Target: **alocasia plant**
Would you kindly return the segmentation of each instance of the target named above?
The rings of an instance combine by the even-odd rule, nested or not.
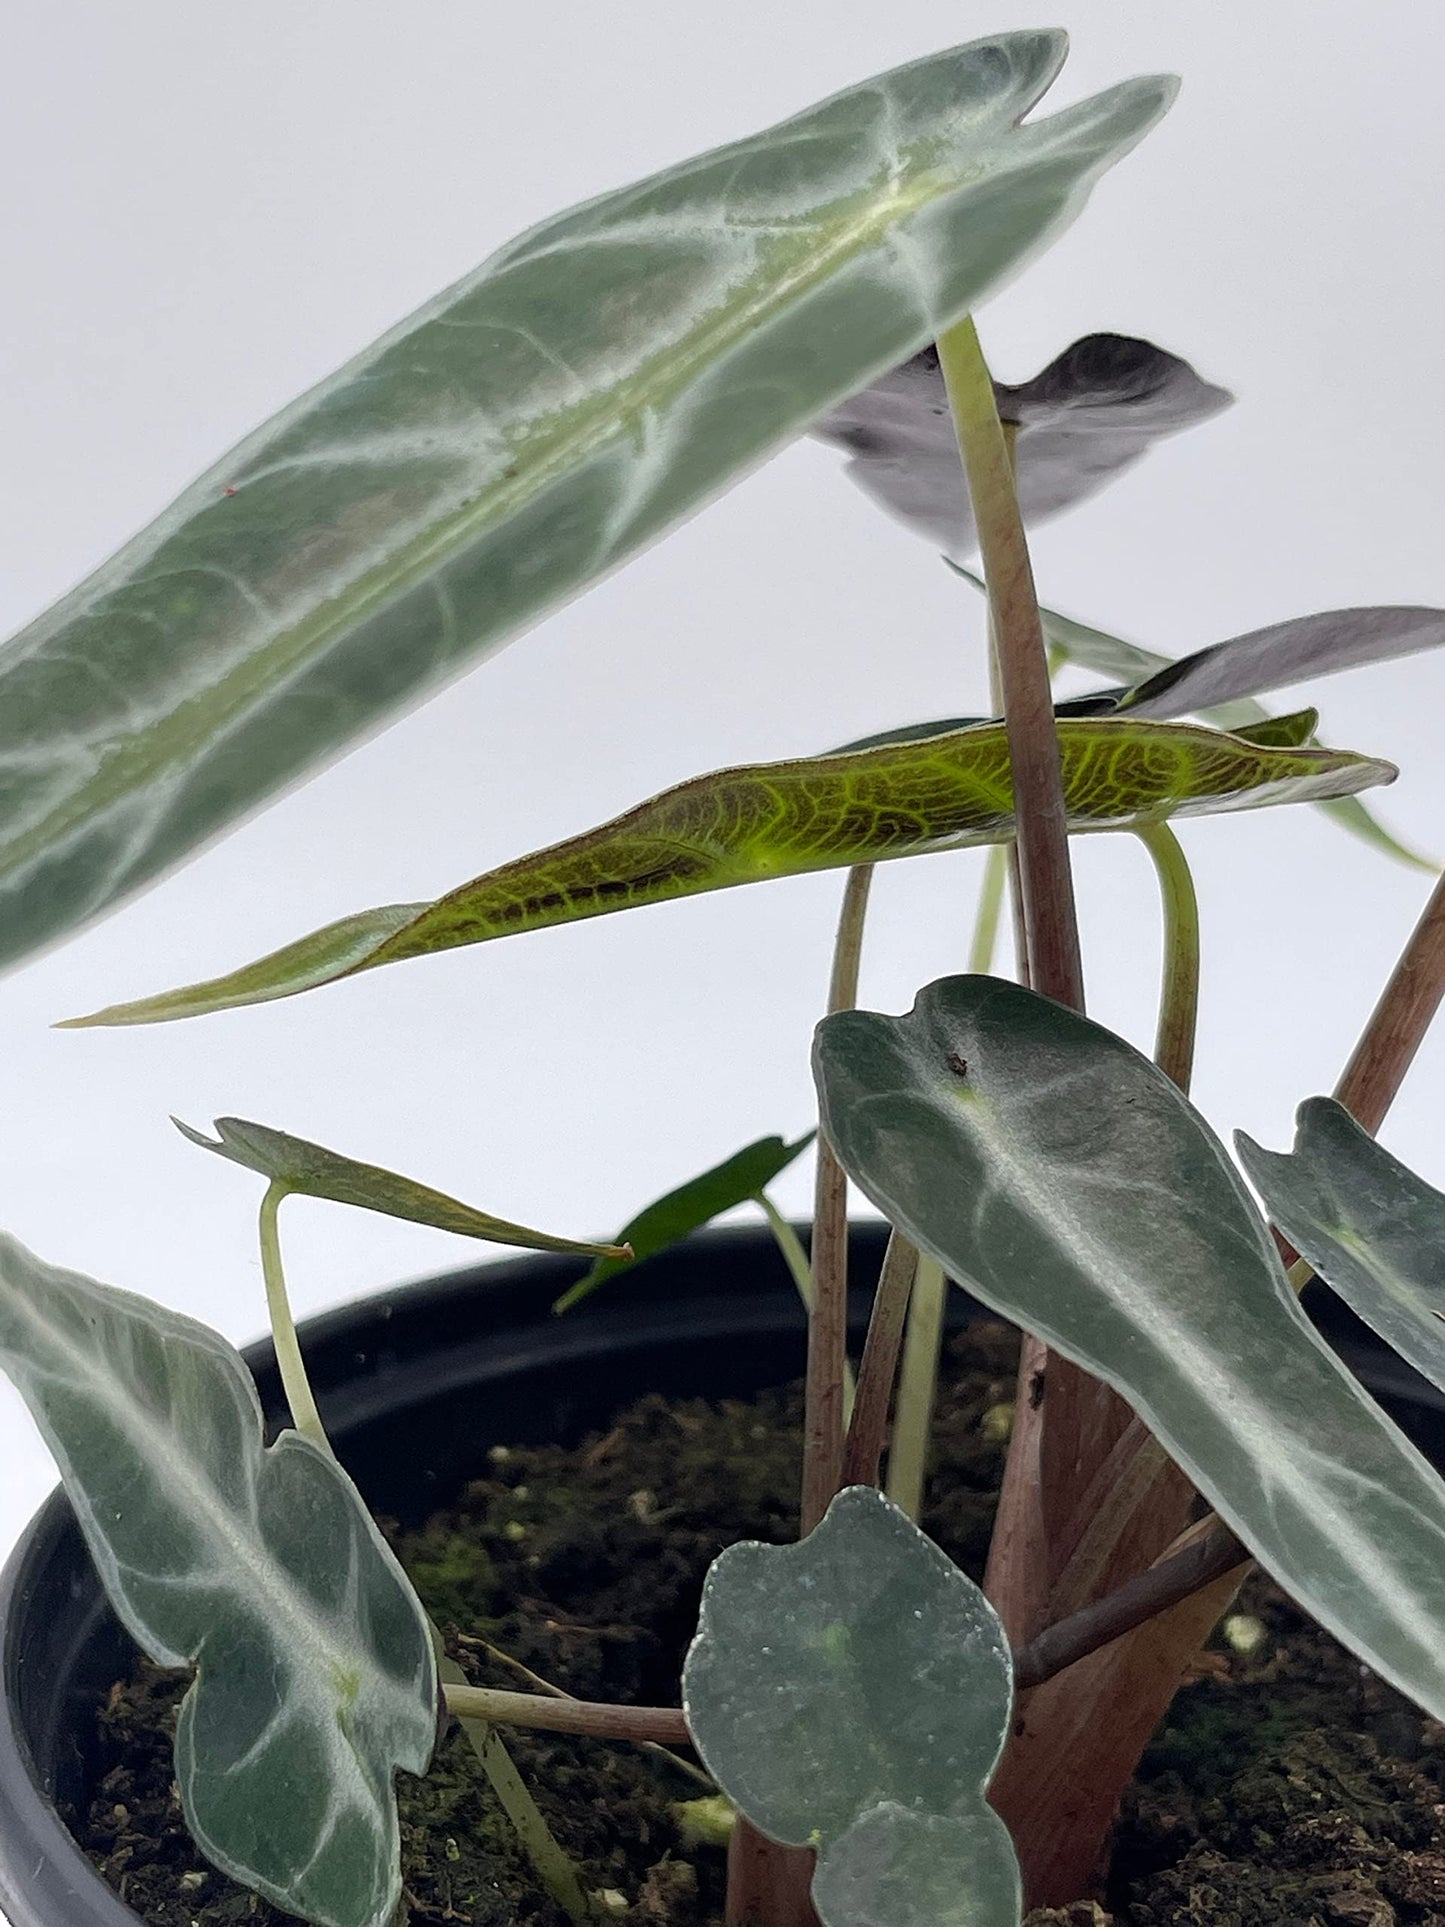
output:
[[[1445,1486],[1317,1339],[1246,1185],[1187,1095],[1198,993],[1198,905],[1169,818],[1313,801],[1400,854],[1355,794],[1396,774],[1381,758],[1320,746],[1313,710],[1272,717],[1255,699],[1299,679],[1445,643],[1445,610],[1408,606],[1336,610],[1272,624],[1177,660],[1038,606],[1024,534],[1231,400],[1175,354],[1123,335],[1086,336],[1018,387],[992,381],[969,315],[1066,224],[1172,98],[1169,79],[1132,80],[1050,117],[1026,119],[1060,67],[1063,37],[1031,31],[978,42],[875,78],[782,125],[558,216],[515,242],[247,440],[76,592],[0,650],[0,954],[13,960],[117,902],[290,780],[634,552],[788,439],[809,431],[848,450],[850,474],[987,594],[997,717],[878,724],[862,743],[704,775],[429,900],[356,913],[214,981],[114,1005],[74,1024],[149,1024],[294,995],[370,968],[594,916],[833,867],[848,871],[827,1016],[818,1032],[818,1203],[809,1255],[765,1191],[810,1140],[759,1139],[635,1215],[614,1245],[537,1233],[379,1167],[235,1117],[189,1138],[266,1180],[259,1227],[268,1304],[295,1428],[268,1447],[240,1358],[191,1321],[0,1244],[0,1357],[48,1436],[112,1603],[151,1657],[195,1669],[176,1740],[176,1775],[195,1840],[219,1867],[324,1927],[383,1927],[402,1889],[393,1775],[425,1771],[440,1715],[458,1717],[549,1895],[578,1924],[595,1908],[497,1735],[508,1722],[670,1745],[691,1742],[736,1812],[730,1862],[732,1927],[1014,1926],[1025,1902],[1083,1896],[1139,1749],[1252,1555],[1367,1663],[1444,1720]],[[712,1569],[675,1707],[618,1707],[466,1685],[330,1450],[286,1303],[277,1212],[293,1193],[388,1213],[469,1236],[595,1259],[559,1309],[735,1204],[766,1212],[810,1311],[800,1541],[727,1549]],[[1310,1102],[1293,1155],[1240,1150],[1279,1231],[1391,1344],[1445,1384],[1445,1203],[1371,1141],[1445,988],[1445,886],[1441,886],[1331,1103]],[[1023,1328],[1022,1380],[985,1589],[967,1580],[915,1525],[947,1278]],[[1167,956],[1155,1063],[1085,1017],[1068,838],[1124,830],[1144,840],[1161,876]],[[905,1018],[853,1010],[872,866],[974,844],[991,850],[972,973],[929,986]],[[849,1176],[893,1226],[856,1382],[846,1352],[844,1239]],[[1017,915],[1018,986],[989,973],[1006,875]],[[1107,683],[1056,705],[1046,651]]]

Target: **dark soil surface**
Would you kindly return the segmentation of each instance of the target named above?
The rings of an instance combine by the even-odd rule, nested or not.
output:
[[[1445,1732],[1389,1691],[1262,1580],[1252,1581],[1156,1738],[1121,1819],[1112,1888],[1103,1905],[1030,1916],[1031,1927],[1396,1927],[1445,1927]],[[526,1686],[511,1659],[579,1697],[672,1704],[706,1566],[724,1546],[743,1536],[784,1543],[795,1535],[800,1391],[795,1387],[743,1404],[645,1400],[577,1448],[496,1449],[453,1510],[395,1544],[459,1661],[478,1684]],[[723,1859],[695,1768],[656,1751],[513,1731],[507,1743],[604,1913],[627,1927],[715,1927],[721,1919]],[[141,1662],[98,1712],[105,1767],[88,1815],[71,1817],[93,1860],[129,1905],[154,1927],[236,1922],[279,1927],[289,1918],[210,1868],[189,1842],[171,1780],[170,1739],[185,1678]],[[566,1927],[564,1913],[539,1893],[463,1739],[454,1731],[427,1780],[401,1782],[405,1898],[399,1927]],[[1014,1344],[1003,1327],[983,1327],[954,1342],[949,1389],[941,1400],[925,1525],[966,1571],[980,1575],[1002,1463]]]

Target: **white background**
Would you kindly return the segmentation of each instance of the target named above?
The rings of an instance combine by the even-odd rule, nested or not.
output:
[[[157,1296],[246,1338],[261,1324],[251,1178],[184,1145],[166,1118],[246,1114],[409,1172],[499,1213],[573,1232],[608,1232],[648,1197],[755,1136],[809,1123],[808,1039],[825,980],[838,879],[780,883],[398,967],[297,1001],[165,1029],[63,1034],[51,1020],[227,968],[349,909],[431,894],[713,765],[813,750],[867,730],[984,703],[976,599],[841,480],[835,454],[801,444],[630,568],[105,922],[0,983],[0,1221],[47,1257]],[[176,0],[50,0],[11,19],[0,118],[3,379],[0,629],[18,625],[69,586],[238,436],[517,230],[562,205],[759,127],[878,69],[990,30],[1041,24],[1034,6],[645,0],[508,9],[484,0],[252,0],[243,8]],[[1037,538],[1041,591],[1064,610],[1171,653],[1319,607],[1445,599],[1439,516],[1443,14],[1418,2],[1076,0],[1058,105],[1138,71],[1178,70],[1186,88],[1164,127],[1105,181],[1075,229],[982,317],[997,373],[1020,380],[1083,332],[1148,334],[1239,394],[1234,411],[1160,450],[1130,478]],[[1203,901],[1207,968],[1197,1096],[1211,1117],[1282,1145],[1296,1099],[1331,1085],[1429,886],[1298,809],[1186,827]],[[1323,704],[1327,739],[1398,759],[1405,773],[1382,807],[1402,833],[1445,855],[1445,779],[1438,754],[1445,660],[1419,659],[1298,692]],[[1149,865],[1132,838],[1076,844],[1091,1010],[1141,1042],[1152,1030],[1159,938]],[[895,866],[878,881],[863,998],[892,1010],[963,959],[980,856]],[[477,1255],[443,1236],[305,1202],[288,1207],[291,1274],[302,1311]],[[0,1547],[9,1542],[50,1479],[20,1404],[0,1385]],[[1445,1045],[1429,1045],[1384,1135],[1400,1153],[1445,1183],[1436,1091]],[[798,1171],[779,1190],[798,1209],[808,1186]]]

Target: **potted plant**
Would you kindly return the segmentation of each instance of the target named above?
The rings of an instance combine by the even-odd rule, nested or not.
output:
[[[1294,1295],[1311,1267],[1433,1383],[1445,1369],[1432,1290],[1445,1203],[1371,1140],[1445,989],[1445,895],[1437,892],[1331,1100],[1309,1100],[1292,1155],[1239,1146],[1276,1234],[1188,1096],[1198,984],[1198,914],[1170,817],[1296,801],[1323,804],[1382,841],[1357,792],[1393,777],[1388,763],[1319,745],[1316,714],[1269,715],[1259,692],[1445,641],[1445,611],[1396,606],[1304,616],[1170,662],[1038,607],[1023,522],[1061,508],[1228,398],[1172,354],[1118,335],[1077,342],[1030,383],[1002,389],[986,368],[970,312],[1080,210],[1094,182],[1169,106],[1172,82],[1133,80],[1049,117],[1027,119],[1063,60],[1061,35],[1025,32],[972,44],[875,78],[770,131],[544,222],[252,437],[0,658],[13,761],[0,866],[4,945],[12,958],[110,904],[405,698],[610,568],[785,439],[810,428],[849,449],[858,481],[941,546],[986,595],[997,717],[910,723],[834,752],[701,776],[437,898],[354,914],[224,977],[75,1019],[79,1025],[159,1022],[289,996],[390,962],[783,874],[847,871],[828,1012],[817,1033],[817,1202],[808,1254],[772,1215],[808,1313],[800,1538],[722,1551],[673,1698],[648,1707],[467,1684],[331,1447],[286,1303],[277,1213],[298,1192],[595,1263],[572,1296],[764,1188],[798,1146],[767,1139],[652,1207],[605,1246],[533,1231],[352,1157],[237,1118],[188,1136],[265,1179],[259,1233],[280,1381],[293,1424],[268,1446],[247,1366],[219,1336],[158,1306],[0,1246],[0,1356],[46,1432],[112,1606],[152,1661],[196,1670],[179,1710],[174,1771],[189,1828],[208,1860],[284,1910],[339,1927],[381,1926],[403,1901],[395,1781],[427,1770],[440,1728],[458,1719],[537,1873],[538,1900],[582,1921],[615,1902],[586,1888],[502,1744],[512,1726],[696,1748],[730,1815],[727,1915],[739,1927],[1016,1923],[1025,1904],[1069,1904],[1092,1893],[1119,1800],[1151,1731],[1254,1557],[1377,1675],[1445,1719],[1437,1600],[1445,1570],[1445,1485],[1318,1337]],[[918,1476],[949,1278],[1025,1333],[993,1544],[981,1589],[917,1526]],[[1068,838],[1122,828],[1142,838],[1161,877],[1167,960],[1153,1063],[1084,1015]],[[974,844],[995,850],[972,969],[924,988],[905,1018],[854,1009],[872,866]],[[850,1178],[890,1225],[854,1379],[849,1377],[846,1197]],[[1022,983],[989,974],[1003,900],[1013,902]],[[1048,651],[1112,685],[1056,703]]]

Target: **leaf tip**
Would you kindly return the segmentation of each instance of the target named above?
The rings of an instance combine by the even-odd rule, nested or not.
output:
[[[189,1142],[211,1151],[219,1151],[224,1148],[220,1137],[214,1138],[208,1137],[203,1131],[191,1126],[172,1113],[169,1120]],[[211,1127],[219,1132],[220,1126],[218,1121]]]

